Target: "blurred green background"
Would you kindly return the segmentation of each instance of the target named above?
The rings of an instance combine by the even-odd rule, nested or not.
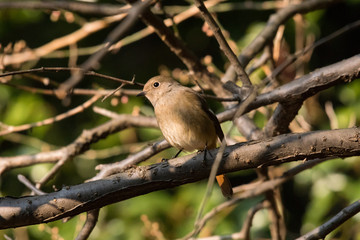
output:
[[[89,239],[172,239],[184,236],[192,230],[196,213],[206,188],[206,180],[172,189],[156,192],[105,207],[101,210],[99,221]],[[281,188],[289,240],[318,226],[349,204],[360,198],[360,158],[355,157],[328,161],[300,174]],[[53,191],[53,186],[60,188],[64,185],[79,184],[95,175],[95,165],[118,161],[147,145],[147,141],[161,140],[161,132],[156,129],[137,129],[131,128],[110,136],[92,145],[91,150],[67,163],[55,177],[44,187],[43,191]],[[144,82],[151,77],[165,71],[170,72],[176,68],[185,69],[184,65],[162,42],[156,35],[151,35],[124,47],[115,53],[108,54],[101,62],[96,72],[130,80],[135,73],[137,82]],[[51,20],[52,12],[39,10],[16,10],[0,9],[0,51],[4,52],[8,44],[24,41],[28,47],[35,48],[78,29],[82,22],[96,20],[97,16],[74,15],[75,21],[70,23],[63,11],[58,21]],[[90,107],[82,113],[51,125],[35,128],[25,132],[10,134],[0,138],[0,156],[14,156],[45,151],[69,144],[85,129],[92,128],[107,121],[106,117],[96,114]],[[65,106],[54,96],[35,94],[0,84],[0,122],[10,125],[19,125],[38,121],[57,115],[77,106],[87,100],[89,96],[73,96],[70,105]],[[330,128],[329,120],[324,111],[325,102],[332,102],[340,129],[360,124],[360,80],[323,91],[299,111],[314,130]],[[240,51],[261,31],[273,10],[230,9],[215,14]],[[319,39],[348,24],[359,19],[360,0],[348,0],[325,9],[305,15],[305,33]],[[180,23],[177,27],[178,34],[200,59],[210,54],[214,66],[220,71],[225,71],[227,64],[226,58],[219,50],[215,39],[207,37],[202,30],[203,20],[197,16]],[[360,53],[360,29],[355,29],[315,49],[310,61],[304,66],[306,72],[328,65]],[[60,221],[23,228],[0,231],[0,239],[4,234],[17,239],[74,239],[86,219],[84,213],[64,224]],[[248,209],[262,201],[260,197],[242,202],[234,208],[221,213],[209,222],[202,234],[229,234],[240,230]],[[53,164],[41,164],[5,172],[1,177],[0,184],[1,196],[22,196],[30,193],[17,179],[17,175],[22,174],[35,182],[43,177],[51,168]],[[124,96],[94,104],[118,113],[132,113],[135,108],[140,108],[142,112],[151,115],[152,111],[150,104],[143,99]],[[330,238],[345,239],[360,239],[360,219],[357,215],[331,234]],[[253,239],[270,237],[266,210],[261,210],[255,217],[252,229]],[[49,56],[22,65],[21,69],[56,66],[68,66],[68,58]],[[76,47],[82,49],[100,44],[117,24],[111,26],[78,42]],[[78,86],[82,88],[102,88],[113,89],[119,86],[117,82],[87,76]],[[291,52],[295,50],[295,25],[292,19],[286,23],[284,36]],[[231,175],[232,181],[237,184],[250,182],[256,178],[255,171],[242,171]],[[28,77],[18,75],[12,79],[11,84],[47,88],[40,83]],[[66,73],[38,73],[60,84],[70,76]],[[176,153],[176,149],[170,149],[155,156],[144,164],[150,164],[172,156]],[[219,189],[215,189],[206,211],[224,201]],[[257,112],[254,116],[256,124],[261,128],[268,119],[264,112]],[[223,110],[222,104],[210,100],[211,107],[216,113]],[[162,1],[163,5],[188,5],[187,1]],[[250,76],[255,81],[264,77],[264,72],[259,70]],[[143,28],[144,24],[138,22],[126,35],[133,33]],[[81,64],[89,55],[80,55],[76,63]],[[290,163],[280,167],[284,170],[299,163]],[[223,130],[229,129],[231,123],[223,123]],[[102,3],[118,3],[115,1],[98,1]],[[239,133],[235,130],[232,135],[239,138]],[[4,72],[18,69],[7,67]],[[58,52],[67,53],[68,47]]]

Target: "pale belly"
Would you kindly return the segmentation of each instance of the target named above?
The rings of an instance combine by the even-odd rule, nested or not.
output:
[[[199,121],[194,121],[191,114],[184,119],[177,118],[174,121],[174,116],[170,117],[166,119],[160,119],[159,124],[160,128],[166,140],[173,146],[179,149],[187,151],[210,149],[216,147],[217,137],[216,133],[215,128],[211,120],[204,118]]]

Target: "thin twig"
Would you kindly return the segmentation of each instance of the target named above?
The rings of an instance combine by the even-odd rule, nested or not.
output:
[[[113,91],[108,94],[102,98],[104,99],[100,100],[103,102],[104,101],[109,97],[113,95],[117,92],[123,87],[127,84],[123,83]],[[134,84],[135,79],[135,75],[134,75],[131,81],[132,84]]]
[[[238,76],[245,86],[246,85],[251,85],[251,82],[247,74],[244,70],[240,62],[237,57],[231,49],[222,33],[220,28],[209,12],[207,8],[205,6],[202,0],[194,0],[195,3],[199,9],[203,17],[208,25],[209,25],[213,32],[215,37],[220,45],[220,49],[222,50],[229,60],[234,68]]]
[[[338,120],[335,112],[333,106],[332,102],[328,101],[326,102],[325,103],[325,111],[329,119],[330,123],[331,130],[332,129],[338,129],[339,127]]]
[[[17,175],[18,180],[31,190],[37,195],[44,195],[48,193],[42,191],[30,182],[31,181],[27,179],[24,175],[20,174]]]
[[[203,212],[205,206],[208,199],[210,198],[213,187],[214,181],[224,153],[226,146],[226,138],[228,138],[233,127],[234,127],[234,123],[227,133],[225,138],[222,140],[221,145],[218,151],[214,162],[212,166],[205,194],[200,205],[195,221],[194,230],[191,235],[191,237],[192,237],[198,234],[202,228],[201,223],[201,219]],[[235,119],[241,116],[249,104],[255,99],[256,95],[256,87],[255,87],[250,95],[246,100],[242,102],[234,115],[234,119]]]
[[[82,89],[74,88],[72,92],[73,95],[99,95],[104,96],[109,94],[113,92],[115,90],[105,89]],[[31,87],[27,86],[17,85],[9,83],[4,83],[7,85],[15,88],[33,93],[35,93],[47,95],[54,95],[55,97],[55,90],[49,89],[44,89]],[[123,96],[121,95],[136,96],[140,91],[141,90],[126,89],[121,89],[112,95],[117,96]]]
[[[36,187],[37,188],[39,189],[54,176],[67,161],[71,159],[67,154],[64,154],[59,161],[56,162],[56,163],[51,170],[47,172],[45,176],[43,176],[41,180],[37,182]]]
[[[152,0],[147,0],[145,1],[139,1],[130,9],[126,18],[108,35],[104,42],[104,47],[94,54],[83,63],[80,68],[86,71],[93,68],[108,52],[111,45],[132,26],[135,22],[140,14],[148,7]],[[59,86],[57,91],[57,95],[60,99],[64,99],[67,95],[69,90],[79,83],[83,77],[83,71],[75,71],[72,76]]]
[[[58,115],[38,122],[27,124],[16,126],[6,126],[6,130],[0,131],[0,136],[15,132],[17,132],[27,130],[32,128],[51,124],[62,120],[75,115],[89,107],[98,100],[101,96],[100,95],[96,95],[91,98],[82,104],[64,113]]]
[[[280,73],[292,63],[294,62],[301,56],[329,41],[333,40],[335,38],[340,36],[348,31],[354,30],[356,28],[360,27],[360,20],[358,20],[339,29],[329,35],[325,37],[320,39],[314,43],[308,46],[303,49],[298,51],[292,55],[287,57],[285,61],[283,61],[280,65],[275,68],[271,74],[271,76],[265,78],[263,81],[266,82],[270,81],[280,74]]]
[[[219,167],[226,147],[226,142],[225,138],[221,141],[221,145],[218,151],[211,169],[210,174],[208,180],[206,191],[199,208],[195,221],[194,228],[199,230],[199,232],[201,228],[198,227],[206,204],[211,195],[213,188],[214,183],[217,173]],[[199,233],[196,230],[192,236],[193,236]]]
[[[250,231],[252,224],[253,219],[256,213],[260,210],[264,208],[266,208],[270,205],[268,201],[262,201],[250,209],[248,211],[247,216],[243,224],[242,228],[240,232],[241,233],[243,234],[243,239],[246,240],[250,240]]]
[[[242,50],[242,52],[238,57],[244,69],[250,61],[252,59],[273,39],[276,33],[279,26],[281,25],[293,16],[298,13],[305,13],[326,7],[339,1],[337,0],[310,0],[308,1],[304,1],[300,3],[296,4],[292,4],[284,8],[280,9],[277,13],[272,15],[267,22],[266,26],[248,46]],[[224,83],[226,79],[232,81],[236,79],[235,71],[233,66],[231,65],[226,71],[225,75],[222,78]]]
[[[142,39],[154,33],[155,29],[149,26],[145,28],[126,37],[113,44],[109,49],[111,51],[117,51],[121,48],[129,44],[133,43]],[[178,24],[196,15],[200,11],[194,6],[186,7],[184,11],[179,13],[171,19],[165,19],[164,23],[168,28],[174,24]],[[99,44],[91,47],[79,48],[79,55],[88,55],[93,53],[97,51],[102,48],[104,44]],[[69,56],[69,50],[58,50],[43,57],[46,58],[52,58],[65,57]],[[225,0],[209,0],[204,4],[208,7],[212,7],[219,2],[223,1]]]
[[[1,56],[2,62],[1,63],[5,66],[16,64],[20,64],[27,61],[36,60],[53,52],[58,49],[71,45],[87,37],[92,34],[97,32],[107,27],[112,23],[122,20],[127,14],[119,14],[90,22],[86,23],[79,29],[69,34],[53,40],[37,48],[16,53],[8,54]]]
[[[325,239],[326,235],[327,235],[336,228],[352,217],[356,214],[360,212],[360,200],[358,200],[346,207],[325,223],[304,235],[296,239],[297,240],[310,240]]]
[[[111,119],[118,118],[119,116],[119,114],[104,108],[99,107],[95,106],[94,105],[93,110],[94,112],[109,118],[113,118]]]
[[[39,68],[31,69],[8,72],[0,74],[0,78],[2,77],[29,73],[40,72],[59,72],[64,71],[68,72],[77,71],[83,71],[83,75],[89,76],[93,76],[111,80],[127,84],[127,85],[131,85],[144,86],[144,84],[136,82],[133,80],[129,81],[114,77],[94,72],[95,71],[86,71],[85,69],[74,67],[41,67]]]
[[[100,209],[95,209],[87,212],[87,217],[86,221],[78,235],[77,234],[76,240],[84,240],[88,239],[88,238],[95,227],[98,220],[99,214]]]
[[[56,162],[60,160],[64,155],[68,155],[72,157],[76,156],[80,154],[89,149],[91,144],[98,141],[103,138],[107,137],[108,135],[127,128],[132,126],[145,127],[157,127],[157,123],[155,118],[142,116],[135,116],[124,114],[122,114],[117,118],[109,121],[91,129],[83,130],[81,134],[71,143],[67,145],[56,150],[51,151],[47,152],[40,152],[35,154],[29,155],[21,155],[13,157],[0,157],[0,175],[5,171],[14,168],[32,165],[34,164]]]
[[[247,216],[240,231],[229,235],[218,236],[214,236],[202,238],[196,238],[196,240],[250,240],[250,228],[252,224],[252,221],[256,213],[260,210],[266,207],[267,207],[268,203],[267,201],[262,201],[252,208],[248,210]]]
[[[93,181],[104,178],[111,175],[118,173],[131,166],[136,165],[145,160],[166,149],[171,147],[169,143],[165,140],[161,140],[144,149],[136,153],[129,156],[125,159],[115,163],[107,164],[103,164],[96,166],[96,170],[100,170],[100,171],[96,176],[89,180]]]

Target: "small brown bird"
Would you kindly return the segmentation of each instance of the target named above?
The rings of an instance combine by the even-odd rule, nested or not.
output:
[[[150,101],[154,108],[155,114],[160,128],[166,140],[173,146],[180,150],[190,151],[212,149],[216,148],[217,138],[222,141],[224,137],[220,124],[216,116],[209,109],[204,98],[190,88],[186,87],[169,77],[157,76],[150,79],[145,85],[142,92],[136,96],[145,96]],[[224,196],[230,198],[233,193],[229,179],[224,175],[218,175],[216,178]]]

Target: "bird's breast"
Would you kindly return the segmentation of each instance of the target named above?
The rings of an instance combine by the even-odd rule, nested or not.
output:
[[[161,103],[160,101],[155,108],[155,114],[160,128],[166,140],[174,147],[188,151],[198,150],[202,150],[206,147],[209,149],[216,147],[217,136],[213,122],[207,115],[208,114],[195,104],[191,104],[180,102],[176,103],[175,105],[169,102]]]

